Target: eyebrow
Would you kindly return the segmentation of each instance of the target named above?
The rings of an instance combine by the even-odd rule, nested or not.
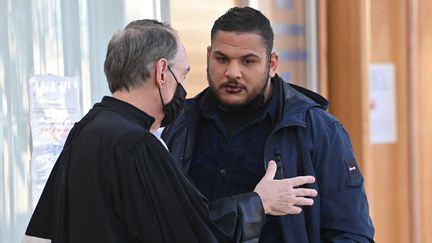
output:
[[[247,54],[240,57],[242,58],[260,58],[260,56],[257,56],[259,55],[252,53]],[[229,57],[222,52],[217,50],[214,53],[214,54],[219,55],[225,57]]]

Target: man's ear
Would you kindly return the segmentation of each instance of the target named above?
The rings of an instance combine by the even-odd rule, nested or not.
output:
[[[208,63],[210,56],[212,47],[211,49],[211,46],[208,46],[207,49],[207,61]]]
[[[279,57],[278,53],[274,52],[272,54],[271,52],[270,60],[269,75],[270,77],[274,77],[275,76],[278,64]]]
[[[155,80],[156,84],[160,89],[164,85],[167,75],[168,65],[168,61],[164,58],[162,58],[155,62]]]

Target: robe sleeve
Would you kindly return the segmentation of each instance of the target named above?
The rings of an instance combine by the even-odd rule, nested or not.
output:
[[[254,192],[250,192],[220,199],[213,202],[209,205],[211,219],[217,226],[227,232],[234,231],[232,234],[235,242],[258,242],[261,229],[265,222],[264,211],[260,197]],[[229,216],[234,213],[234,218],[229,218]]]

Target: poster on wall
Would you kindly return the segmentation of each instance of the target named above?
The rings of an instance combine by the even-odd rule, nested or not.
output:
[[[80,91],[78,79],[51,75],[38,75],[30,78],[30,120],[32,143],[31,169],[32,193],[32,200],[33,208],[35,208],[50,173],[62,149],[68,134],[74,123],[80,119],[82,115],[80,103]]]
[[[369,84],[370,104],[370,139],[373,144],[392,143],[396,142],[397,138],[397,127],[396,104],[396,93],[395,70],[394,65],[390,63],[375,63],[370,65],[369,70],[370,80]]]

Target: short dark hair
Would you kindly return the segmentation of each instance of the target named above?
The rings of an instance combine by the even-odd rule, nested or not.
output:
[[[127,90],[133,87],[139,86],[145,80],[150,77],[151,70],[154,66],[154,63],[161,58],[166,58],[171,65],[178,50],[178,37],[175,31],[167,24],[154,20],[145,19],[143,20],[137,20],[130,23],[122,30],[115,34],[111,39],[108,45],[104,66],[104,70],[109,86],[109,88],[112,93],[123,88]]]
[[[218,31],[224,31],[244,33],[255,33],[261,36],[266,46],[267,54],[271,54],[273,47],[274,35],[269,19],[265,16],[259,11],[250,7],[233,7],[215,21],[211,31],[211,42],[213,43],[215,37]]]

